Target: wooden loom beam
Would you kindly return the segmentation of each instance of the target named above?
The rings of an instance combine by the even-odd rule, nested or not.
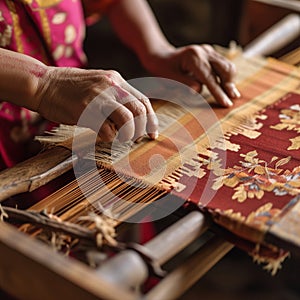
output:
[[[127,290],[121,288],[117,288],[102,278],[88,267],[77,261],[57,254],[52,249],[16,230],[10,225],[0,222],[0,287],[18,299],[45,300],[57,299],[72,300],[80,299],[89,300],[95,299],[128,300],[132,300],[138,298],[135,294]]]
[[[175,299],[181,295],[190,287],[195,283],[221,259],[233,248],[233,245],[225,241],[222,237],[215,236],[194,254],[190,257],[179,267],[173,271],[146,295],[143,299],[147,300],[166,299]]]
[[[19,164],[12,168],[9,168],[1,172],[0,191],[0,202],[11,196],[26,192],[30,192],[63,174],[72,168],[73,164],[77,159],[77,155],[72,155],[71,151],[62,147],[56,147],[43,152],[42,152],[36,156],[29,159]]]
[[[158,265],[162,265],[165,263],[198,238],[206,231],[209,225],[203,214],[197,211],[195,211],[190,213],[166,229],[144,245],[143,247],[145,251],[150,254],[154,262]],[[142,284],[145,281],[146,277],[139,277],[137,281],[133,284],[132,278],[133,274],[142,272],[146,265],[142,259],[139,264],[134,261],[134,265],[129,263],[133,256],[139,257],[139,254],[132,250],[127,250],[126,253],[121,252],[102,265],[96,272],[100,274],[110,282],[130,288],[134,285]],[[122,274],[115,275],[115,266],[122,270]]]
[[[104,277],[101,268],[95,272],[78,262],[55,253],[37,241],[31,239],[6,224],[0,223],[0,249],[1,253],[0,260],[0,286],[20,299],[56,299],[58,295],[65,299],[138,299],[141,297],[129,289],[136,281],[136,276],[129,284],[124,284],[127,288],[110,283],[108,277]],[[217,237],[215,237],[181,266],[172,272],[147,294],[143,299],[174,299],[190,286],[207,271],[231,249],[232,245]],[[166,233],[162,233],[157,239],[149,242],[144,246],[150,248],[159,263],[163,263],[176,253],[184,246],[179,243],[179,248],[168,251],[166,240],[168,240]],[[6,182],[16,186],[19,192],[23,192],[45,183],[44,178],[50,173],[39,172],[29,178],[39,180],[19,182],[13,181],[17,174],[14,168],[13,172],[8,170]],[[69,162],[70,152],[58,157],[58,164],[63,163],[63,171],[71,167],[73,158]],[[136,252],[131,251],[134,255],[137,265],[143,265],[144,263]],[[187,237],[193,241],[200,232],[195,231],[193,236],[188,236],[192,233],[185,232]],[[31,162],[22,164],[24,170],[30,171]],[[59,173],[54,164],[51,173],[55,177]],[[155,251],[159,252],[159,246],[162,252],[160,257],[155,255]],[[144,270],[140,269],[138,274],[142,279]],[[50,160],[48,155],[44,155],[45,162]],[[32,287],[33,282],[36,282],[34,291]],[[173,231],[171,241],[176,236]],[[198,220],[200,227],[205,225]],[[65,158],[68,161],[65,166]],[[185,246],[188,242],[184,241]]]

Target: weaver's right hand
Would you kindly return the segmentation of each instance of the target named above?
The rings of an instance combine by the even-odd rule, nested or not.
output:
[[[86,70],[75,68],[47,67],[47,71],[39,78],[36,93],[36,110],[47,119],[55,122],[72,125],[77,123],[84,110],[88,111],[88,118],[85,118],[85,124],[80,124],[97,131],[101,140],[108,142],[114,139],[118,130],[118,139],[122,142],[131,140],[136,142],[146,132],[151,139],[155,139],[158,134],[158,121],[148,98],[127,83],[118,72],[114,71],[94,70]],[[93,106],[89,104],[93,101]],[[99,123],[101,126],[99,132]]]

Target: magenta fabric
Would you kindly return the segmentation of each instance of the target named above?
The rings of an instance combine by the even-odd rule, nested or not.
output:
[[[79,67],[83,67],[87,61],[83,51],[83,42],[85,34],[85,24],[82,5],[80,0],[10,0],[0,0],[0,47],[25,54],[33,57],[43,62],[48,65],[58,66]],[[12,166],[28,157],[30,147],[28,144],[32,139],[35,134],[39,134],[47,127],[52,125],[43,123],[35,118],[31,112],[24,108],[19,107],[10,103],[0,102],[0,169]]]

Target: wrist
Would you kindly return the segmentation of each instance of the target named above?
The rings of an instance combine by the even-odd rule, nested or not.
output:
[[[160,66],[161,62],[171,55],[176,49],[174,46],[168,43],[163,43],[163,44],[152,47],[146,51],[141,51],[141,53],[139,56],[139,58],[142,64],[149,72],[154,73],[157,67]]]
[[[153,51],[147,53],[140,58],[140,60],[146,70],[154,75],[161,75],[162,68],[164,68],[169,60],[172,56],[175,53],[176,49],[173,45],[168,45],[165,47],[158,48]]]
[[[41,63],[39,63],[31,65],[28,71],[30,75],[28,79],[27,90],[25,94],[25,106],[29,109],[38,112],[39,107],[42,99],[41,95],[41,91],[44,90],[44,86],[46,85],[49,72],[52,67],[47,66]]]

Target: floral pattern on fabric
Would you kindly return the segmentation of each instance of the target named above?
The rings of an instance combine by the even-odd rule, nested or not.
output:
[[[299,126],[298,111],[300,95],[296,93],[288,93],[259,111],[243,116],[240,123],[232,124],[231,130],[225,133],[221,144],[216,144],[209,148],[205,148],[187,164],[177,170],[165,180],[167,188],[175,195],[195,203],[204,211],[209,213],[215,222],[228,230],[234,236],[230,239],[243,249],[257,257],[263,257],[267,258],[266,262],[270,262],[269,258],[273,256],[278,258],[283,257],[286,253],[271,245],[262,243],[264,247],[260,247],[258,253],[253,247],[257,243],[261,244],[264,239],[264,235],[269,229],[276,222],[289,210],[292,205],[300,196],[300,152],[290,150],[290,141],[298,134]],[[280,131],[280,135],[276,134],[277,130],[273,128],[276,124],[280,124],[283,119],[288,119],[282,115],[289,116],[289,126],[284,124]]]
[[[216,209],[215,212],[220,214],[224,216],[228,216],[230,219],[253,226],[262,230],[267,230],[266,225],[272,224],[272,222],[281,212],[281,210],[274,208],[273,209],[273,204],[269,202],[263,205],[256,210],[250,213],[247,217],[242,215],[240,212],[236,212],[232,209],[228,209],[223,211]]]
[[[265,160],[259,159],[257,151],[254,150],[245,154],[240,154],[240,156],[244,158],[244,161],[240,161],[240,165],[225,170],[223,175],[217,178],[212,188],[216,190],[220,189],[224,185],[228,187],[234,188],[235,193],[233,194],[232,199],[241,202],[255,198],[260,199],[264,196],[265,192],[272,192],[276,196],[290,195],[293,196],[300,194],[300,166],[295,167],[293,170],[285,170],[278,168],[286,164],[291,160],[291,156],[280,159],[274,155],[269,163]],[[273,164],[273,168],[269,166]]]
[[[280,131],[285,130],[291,131],[295,131],[298,135],[300,132],[300,105],[296,104],[291,106],[287,109],[283,109],[281,110],[279,115],[280,123],[270,126],[270,128]],[[289,139],[291,143],[291,144],[288,148],[288,150],[299,150],[300,148],[300,136],[295,136],[297,137],[291,138]]]

